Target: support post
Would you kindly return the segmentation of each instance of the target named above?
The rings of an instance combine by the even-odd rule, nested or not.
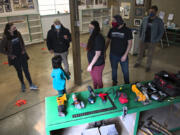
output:
[[[72,40],[72,47],[73,57],[73,61],[74,77],[74,81],[76,85],[81,85],[82,80],[81,79],[81,65],[80,44],[80,40],[79,25],[79,21],[78,4],[78,0],[69,0],[70,10],[70,16],[71,24]]]

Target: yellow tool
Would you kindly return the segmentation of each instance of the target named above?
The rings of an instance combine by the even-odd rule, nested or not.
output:
[[[59,97],[57,97],[57,102],[59,107],[60,106],[64,105],[64,102],[67,101],[67,98],[65,93],[63,96]]]
[[[141,102],[145,102],[147,99],[145,95],[137,88],[136,84],[132,84],[131,89],[132,87],[132,91],[136,94],[137,98],[138,101]]]

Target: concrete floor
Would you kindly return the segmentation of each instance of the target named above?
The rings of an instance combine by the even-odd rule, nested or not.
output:
[[[52,96],[58,93],[52,88],[52,84],[50,74],[52,69],[51,64],[51,58],[53,55],[49,54],[47,50],[42,50],[42,48],[46,47],[44,42],[41,44],[27,46],[27,51],[30,56],[29,65],[30,70],[32,78],[34,83],[39,86],[39,91],[35,92],[31,91],[28,89],[26,93],[21,93],[20,89],[20,85],[15,71],[13,67],[10,67],[7,65],[2,64],[7,61],[6,57],[0,54],[0,89],[1,87],[0,94],[0,135],[45,135],[45,115],[44,98],[47,96]],[[131,82],[150,80],[153,79],[153,74],[161,70],[165,70],[169,71],[176,72],[180,69],[180,53],[180,47],[176,46],[171,46],[163,49],[158,46],[155,51],[154,59],[152,69],[150,73],[146,73],[144,68],[145,60],[140,68],[134,70],[133,66],[137,57],[129,55],[129,61],[130,78]],[[82,75],[83,85],[76,87],[73,82],[73,67],[72,54],[72,50],[70,47],[69,54],[69,58],[70,70],[72,75],[72,79],[67,82],[67,91],[70,92],[81,91],[86,90],[87,85],[92,85],[91,78],[89,74],[86,70],[88,63],[87,64],[86,51],[81,47],[81,61]],[[111,69],[108,56],[106,60],[106,65],[103,73],[103,77],[104,87],[111,86],[112,83],[111,78]],[[27,99],[27,104],[20,107],[15,106],[15,102],[19,99]],[[122,77],[121,69],[119,67],[118,76],[119,84],[124,83]],[[87,36],[82,34],[81,38],[81,42],[87,43]],[[28,88],[28,83],[26,87]]]

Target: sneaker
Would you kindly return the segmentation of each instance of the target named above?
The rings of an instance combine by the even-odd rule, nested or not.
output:
[[[25,84],[22,84],[21,87],[22,92],[25,92],[26,91],[26,87]]]
[[[136,68],[140,66],[139,62],[138,64],[137,62],[134,66],[134,68]]]
[[[30,85],[30,90],[37,90],[39,88],[33,84]]]
[[[147,69],[144,71],[148,72],[152,69],[149,68],[145,68]]]

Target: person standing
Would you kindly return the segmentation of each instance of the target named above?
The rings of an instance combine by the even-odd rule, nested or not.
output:
[[[39,88],[32,83],[32,80],[29,72],[28,65],[28,61],[29,57],[25,49],[25,47],[23,39],[20,32],[16,29],[16,26],[12,23],[7,23],[4,30],[3,39],[1,45],[1,49],[0,47],[1,52],[7,55],[8,57],[8,61],[9,65],[13,65],[17,72],[18,77],[21,83],[21,86],[22,92],[25,92],[26,88],[23,77],[23,70],[24,72],[26,77],[29,83],[30,87],[31,90],[35,90]]]
[[[90,72],[93,82],[94,89],[103,88],[102,75],[103,70],[105,65],[104,50],[105,52],[105,41],[104,37],[100,34],[100,27],[98,22],[96,21],[91,21],[91,23],[89,25],[89,29],[90,35],[87,46],[87,55],[89,64],[87,68],[87,71]]]
[[[62,59],[60,55],[56,55],[58,56],[54,56],[52,59],[52,65],[53,69],[51,73],[51,77],[53,78],[53,88],[58,91],[58,95],[61,96],[66,93],[66,79],[68,80],[70,79],[69,75],[65,74],[67,73],[65,72],[64,71],[61,64],[62,63]]]
[[[68,29],[63,26],[60,21],[61,20],[56,19],[54,22],[54,24],[50,27],[52,28],[48,31],[47,38],[47,43],[48,51],[49,49],[50,53],[54,53],[55,57],[56,55],[60,55],[62,57],[62,61],[64,65],[64,69],[66,73],[70,75],[69,69],[68,58],[68,50],[70,45],[71,39],[71,35]]]
[[[117,85],[118,81],[117,80],[117,74],[118,64],[120,63],[123,74],[125,84],[129,84],[129,69],[128,54],[131,48],[132,44],[132,34],[131,30],[127,27],[122,18],[120,15],[115,15],[113,18],[112,23],[112,27],[109,31],[107,36],[106,47],[106,51],[110,43],[110,60],[112,71],[112,79],[113,83],[112,84],[113,86]]]
[[[140,40],[141,40],[138,57],[136,62],[134,66],[134,68],[139,67],[142,61],[144,53],[147,48],[147,57],[146,72],[150,72],[152,63],[153,55],[155,47],[157,44],[161,39],[164,33],[164,25],[162,20],[157,16],[158,8],[157,6],[152,6],[149,10],[149,16],[145,17],[142,22],[140,29]]]

